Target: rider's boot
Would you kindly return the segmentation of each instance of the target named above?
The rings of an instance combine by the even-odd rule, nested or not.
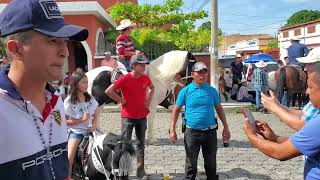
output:
[[[137,160],[137,169],[136,176],[139,178],[143,179],[147,179],[147,175],[145,171],[144,164],[144,157],[139,157],[138,155]]]

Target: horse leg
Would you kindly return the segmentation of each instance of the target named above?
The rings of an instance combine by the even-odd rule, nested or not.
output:
[[[295,107],[296,102],[298,98],[297,99],[298,95],[299,94],[295,93],[292,95],[292,102],[291,106],[294,107]]]
[[[147,127],[147,135],[149,143],[150,144],[154,144],[158,141],[157,140],[154,136],[154,120],[155,120],[157,104],[155,99],[154,97],[150,104],[149,108],[150,112],[148,116]]]
[[[301,110],[302,102],[303,96],[302,98],[302,93],[297,93],[298,105],[298,109]]]
[[[290,107],[290,103],[292,102],[292,97],[293,99],[294,94],[293,94],[288,91],[287,100],[286,106],[289,107]]]

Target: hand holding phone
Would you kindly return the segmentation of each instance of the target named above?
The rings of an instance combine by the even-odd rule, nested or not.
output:
[[[244,116],[244,117],[248,119],[251,126],[256,132],[257,130],[257,129],[256,125],[255,120],[251,112],[246,108],[241,108],[241,111]]]

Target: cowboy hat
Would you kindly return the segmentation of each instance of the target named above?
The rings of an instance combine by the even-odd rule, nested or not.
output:
[[[312,49],[306,57],[295,58],[301,63],[311,63],[320,62],[320,47],[315,47],[317,48]]]
[[[241,54],[237,54],[236,56],[237,58],[241,58]]]
[[[260,61],[256,63],[255,64],[256,67],[261,68],[266,67],[267,66],[267,62],[266,64],[265,62],[261,60],[262,61]]]
[[[120,21],[120,25],[116,27],[116,30],[121,30],[125,29],[129,27],[133,27],[137,25],[136,24],[131,22],[131,20],[129,19],[125,19]]]
[[[300,39],[296,37],[293,37],[289,40],[292,41],[300,41]]]

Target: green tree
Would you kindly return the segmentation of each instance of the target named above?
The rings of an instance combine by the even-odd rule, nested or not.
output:
[[[171,23],[178,24],[182,23],[186,21],[190,21],[194,22],[199,19],[201,19],[208,16],[208,14],[205,10],[188,13],[182,13],[181,8],[183,4],[183,0],[166,0],[165,5],[152,5],[148,4],[138,5],[131,3],[133,2],[122,3],[118,3],[112,6],[108,11],[112,18],[117,21],[127,18],[138,24],[140,28],[143,27],[154,29],[152,28],[158,28]]]
[[[272,41],[268,43],[267,46],[268,49],[274,48],[278,48],[278,41]]]
[[[320,19],[320,11],[316,10],[302,10],[295,13],[287,20],[287,24],[284,26],[293,26],[299,24],[309,22],[318,19]]]
[[[130,2],[126,3],[120,3],[116,4],[109,9],[109,13],[114,20],[118,21],[124,19],[131,19],[132,21],[137,23],[139,28],[134,30],[131,35],[133,39],[135,46],[141,50],[145,49],[147,45],[156,44],[177,49],[193,51],[200,51],[208,47],[210,40],[210,30],[206,29],[196,29],[193,24],[197,20],[208,16],[207,12],[203,11],[199,11],[185,14],[180,11],[181,7],[183,4],[183,0],[166,0],[165,5],[151,5],[147,4],[141,5],[136,5]],[[115,30],[112,30],[106,33],[106,39],[112,42],[115,39],[119,32],[115,32]],[[167,29],[162,28],[163,26],[168,24],[173,24],[171,28]]]

